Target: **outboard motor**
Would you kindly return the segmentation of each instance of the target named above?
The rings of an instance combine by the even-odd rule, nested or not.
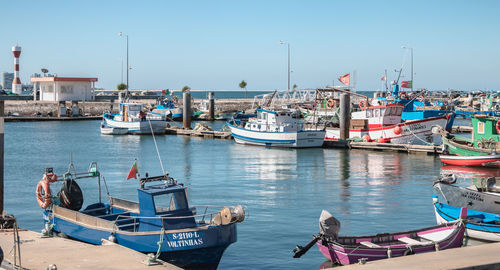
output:
[[[500,185],[497,185],[497,182],[495,177],[491,177],[487,179],[487,191],[492,192],[500,192]]]
[[[83,195],[81,189],[78,184],[74,180],[70,179],[65,181],[61,189],[58,194],[60,200],[60,204],[59,206],[76,211],[80,210],[83,204]]]
[[[329,237],[333,237],[331,238],[336,239],[340,230],[341,225],[340,221],[339,221],[331,215],[328,211],[324,210],[322,210],[321,217],[320,215],[319,222],[320,234]]]
[[[452,184],[454,184],[456,182],[457,178],[455,174],[443,174],[434,182],[436,183],[438,182],[451,185]]]

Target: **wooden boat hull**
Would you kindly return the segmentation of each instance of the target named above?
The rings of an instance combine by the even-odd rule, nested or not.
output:
[[[473,147],[471,142],[466,138],[461,139],[459,136],[450,135],[447,136],[443,135],[442,140],[444,149],[451,155],[470,156],[487,155],[491,155],[494,151],[490,149],[484,149]]]
[[[105,127],[101,127],[101,134],[106,135],[124,135],[128,133],[128,129],[126,128],[121,128]]]
[[[468,166],[491,167],[500,167],[500,155],[478,155],[464,156],[444,155],[440,155],[441,162],[448,165]]]
[[[333,241],[318,240],[317,244],[321,253],[329,260],[345,265],[357,263],[361,260],[371,261],[408,255],[460,247],[462,246],[465,229],[463,222],[459,222],[451,224],[426,228],[420,230],[389,234],[382,234],[370,236],[350,237],[338,237],[341,238],[352,238],[352,244],[348,245]],[[421,245],[408,244],[403,242],[396,243],[401,238],[410,237],[416,235],[432,234],[436,235],[446,231],[449,235],[441,241],[428,241]],[[395,243],[389,245],[381,245],[378,247],[369,247],[359,244],[364,241],[369,241],[376,242],[377,239],[385,242],[384,238]]]
[[[427,143],[427,137],[432,136],[432,128],[435,126],[445,127],[448,120],[446,116],[440,116],[442,117],[437,117],[419,120],[409,121],[400,124],[368,129],[350,129],[349,134],[349,138],[363,138],[363,136],[368,135],[372,140],[376,140],[382,138],[384,141],[398,144],[417,144],[422,145]],[[334,141],[340,139],[340,133],[339,129],[327,129],[325,141]],[[439,136],[435,136],[433,139],[434,143],[440,144]],[[401,132],[396,135],[396,127],[399,127]]]
[[[466,234],[468,237],[485,241],[500,241],[500,220],[497,214],[492,214],[480,211],[472,210],[467,210]],[[437,224],[441,224],[452,221],[458,218],[460,208],[440,203],[436,199],[434,206]]]
[[[438,182],[434,184],[434,188],[441,193],[444,198],[448,204],[457,207],[465,207],[471,210],[481,211],[496,214],[500,214],[500,207],[497,206],[500,204],[500,193],[492,192],[481,192],[468,188]]]
[[[112,239],[116,243],[140,252],[147,253],[157,253],[162,233],[164,238],[160,250],[161,253],[159,258],[184,268],[216,269],[219,262],[226,248],[237,240],[235,223],[225,225],[211,226],[207,225],[203,227],[174,230],[143,232],[136,232],[117,230],[112,227],[94,222],[88,222],[96,219],[91,218],[87,221],[78,214],[80,218],[71,219],[70,214],[64,214],[65,210],[60,213],[54,213],[53,222],[54,226],[53,230],[58,233],[62,233],[69,237],[80,241],[97,245],[101,245],[103,239]]]
[[[308,130],[292,132],[267,132],[247,130],[228,123],[229,128],[231,129],[232,135],[236,142],[240,144],[245,144],[270,147],[300,148],[320,147],[323,145],[325,136],[325,131],[321,130]]]
[[[128,129],[128,133],[133,134],[151,134],[151,128],[155,134],[164,134],[166,129],[166,121],[162,120],[156,120],[134,121],[120,121],[114,120],[112,115],[106,113],[103,118],[105,125],[114,128],[124,128]]]

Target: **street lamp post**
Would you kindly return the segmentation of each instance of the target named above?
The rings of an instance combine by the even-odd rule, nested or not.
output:
[[[413,77],[413,49],[412,47],[402,46],[403,49],[409,49],[411,54],[411,91],[413,91],[413,84],[414,86]]]
[[[127,67],[126,78],[126,94],[128,97],[129,83],[129,55],[128,34],[124,34],[121,32],[119,32],[119,36],[121,36],[125,35],[126,37],[126,63]]]
[[[289,92],[290,88],[290,44],[289,42],[285,42],[280,40],[280,44],[287,44],[288,54],[288,80],[287,89]]]

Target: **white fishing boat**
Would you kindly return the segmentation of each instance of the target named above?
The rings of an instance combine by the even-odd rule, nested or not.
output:
[[[446,203],[455,207],[465,207],[472,210],[480,211],[495,214],[500,214],[500,207],[497,206],[500,204],[500,177],[498,184],[496,177],[473,177],[473,185],[467,186],[462,186],[455,183],[457,176],[453,175],[445,175],[440,177],[434,184],[434,189],[442,195],[446,201]]]
[[[150,134],[153,132],[156,134],[161,134],[165,133],[166,126],[166,122],[164,117],[144,111],[142,104],[132,103],[120,103],[120,114],[110,113],[105,113],[103,119],[104,123],[107,127],[127,129],[127,133],[136,134]]]
[[[391,104],[376,106],[366,107],[366,103],[361,104],[362,110],[351,113],[351,122],[349,130],[349,137],[353,139],[357,137],[367,141],[388,142],[399,144],[424,144],[432,142],[436,145],[441,143],[439,136],[432,135],[432,128],[436,126],[444,128],[450,118],[448,115],[417,120],[402,121],[401,117],[404,106],[399,104]],[[340,137],[340,130],[337,128],[326,128],[326,134],[325,141],[337,141]]]
[[[101,129],[101,134],[106,135],[124,135],[128,133],[128,128],[112,127],[106,125],[103,120],[103,123],[101,123],[100,131]]]
[[[325,133],[324,129],[318,129],[312,128],[306,129],[303,124],[298,121],[298,119],[292,117],[292,111],[288,110],[270,111],[272,110],[257,109],[257,117],[251,118],[246,121],[233,120],[227,123],[231,131],[236,143],[273,147],[305,148],[314,147],[321,147],[324,141]]]

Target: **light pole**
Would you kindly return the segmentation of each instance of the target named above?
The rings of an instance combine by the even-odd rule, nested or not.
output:
[[[413,49],[412,47],[408,47],[403,45],[402,48],[403,49],[409,49],[411,54],[411,91],[413,91],[413,84],[414,86],[413,77]]]
[[[285,42],[280,40],[280,44],[287,44],[288,54],[288,80],[287,89],[289,92],[290,88],[290,44],[289,42]]]
[[[129,83],[129,55],[128,50],[129,52],[128,38],[128,34],[123,34],[122,32],[118,32],[119,36],[121,36],[125,35],[126,37],[126,63],[127,67],[126,78],[126,94],[128,97]]]

